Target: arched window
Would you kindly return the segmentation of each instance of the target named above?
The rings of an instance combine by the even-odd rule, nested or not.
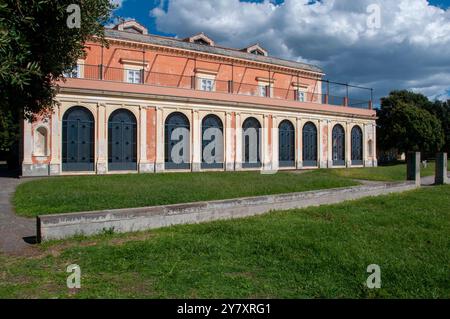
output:
[[[221,120],[218,116],[210,114],[204,117],[202,121],[202,159],[201,168],[223,168],[224,156],[224,149],[223,136],[223,125]]]
[[[36,156],[47,156],[48,154],[48,141],[47,143],[48,135],[47,130],[45,127],[41,126],[35,130],[34,137],[34,146],[33,155]]]
[[[279,128],[279,167],[295,167],[295,129],[292,123],[289,120],[285,120],[280,123]]]
[[[352,165],[362,165],[363,163],[363,142],[362,131],[360,127],[355,125],[352,129],[351,134],[351,157]]]
[[[242,132],[242,168],[250,168],[261,167],[260,152],[260,141],[261,139],[260,134],[260,130],[261,126],[258,120],[252,117],[248,117],[244,122],[242,126],[243,131]]]
[[[332,151],[333,165],[338,166],[346,165],[345,164],[345,132],[343,127],[339,124],[338,124],[334,126],[332,133]]]
[[[94,171],[94,149],[95,145],[94,138],[94,119],[91,112],[86,108],[79,106],[75,106],[66,111],[63,117],[62,124],[62,171]]]
[[[303,128],[303,148],[302,146],[303,154],[303,167],[313,167],[317,166],[317,129],[315,125],[311,122],[307,122]]]
[[[133,113],[125,109],[118,109],[111,114],[108,121],[108,169],[112,171],[115,170],[137,170],[137,122]]]
[[[168,116],[165,122],[165,169],[190,169],[190,126],[188,118],[183,114],[179,112],[174,112]]]

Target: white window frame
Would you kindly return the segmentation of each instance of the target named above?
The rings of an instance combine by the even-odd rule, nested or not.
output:
[[[266,87],[270,87],[269,92],[270,96],[268,97],[272,98],[274,96],[273,93],[273,82],[272,84],[268,81],[263,81],[259,80],[258,83],[259,88],[258,95],[259,96],[263,97],[267,97],[267,92]],[[264,88],[264,92],[263,90]]]
[[[305,89],[301,88],[297,88],[297,101],[302,102],[306,102],[307,100],[307,93]]]
[[[68,72],[66,72],[62,75],[66,78],[84,78],[84,60],[79,59],[78,61],[77,59],[77,64],[73,66],[72,70]],[[76,76],[74,76],[74,70],[76,70]]]
[[[144,69],[142,65],[141,66],[135,65],[125,64],[123,65],[124,69],[124,81],[125,83],[136,84],[142,84],[143,82],[143,76],[145,76],[143,71]],[[140,82],[130,82],[129,79],[129,71],[133,71],[133,73],[139,71],[139,78]]]
[[[196,73],[197,83],[196,82],[197,86],[196,85],[197,90],[199,90],[207,92],[212,92],[216,91],[216,76],[212,74],[198,73]],[[203,89],[203,81],[211,81],[212,83],[211,90],[207,90]]]

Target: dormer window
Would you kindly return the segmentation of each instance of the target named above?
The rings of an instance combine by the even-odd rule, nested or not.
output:
[[[213,40],[207,36],[202,32],[203,33],[200,33],[191,37],[185,39],[184,41],[204,45],[215,46],[215,44]]]
[[[208,45],[210,44],[206,41],[202,39],[198,39],[194,41],[194,43],[204,45]]]
[[[250,52],[252,54],[264,56],[264,53],[262,51],[258,50],[254,50]]]
[[[243,49],[242,50],[242,51],[257,55],[262,56],[268,56],[268,51],[263,48],[258,44],[254,44],[254,45],[247,47]]]
[[[121,31],[129,32],[146,35],[148,34],[148,30],[142,25],[136,21],[134,20],[130,20],[120,23],[112,28]]]

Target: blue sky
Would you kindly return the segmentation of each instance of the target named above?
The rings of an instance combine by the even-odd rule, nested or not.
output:
[[[184,37],[203,31],[215,40],[219,45],[240,48],[259,41],[268,50],[270,55],[319,65],[324,69],[329,79],[375,88],[376,98],[386,95],[391,89],[410,89],[423,93],[432,98],[450,98],[450,0],[323,0],[319,1],[307,0],[115,0],[121,2],[121,7],[115,11],[116,15],[125,18],[134,18],[146,26],[151,34]],[[371,3],[377,3],[381,9],[381,28],[374,30],[366,30],[367,8]]]

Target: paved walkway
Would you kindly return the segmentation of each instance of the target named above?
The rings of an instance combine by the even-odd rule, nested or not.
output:
[[[18,217],[14,211],[11,202],[12,195],[19,184],[25,180],[3,175],[4,176],[0,176],[0,252],[3,253],[17,255],[21,255],[31,253],[32,249],[32,244],[27,243],[26,241],[32,241],[36,234],[35,218],[28,218]]]

